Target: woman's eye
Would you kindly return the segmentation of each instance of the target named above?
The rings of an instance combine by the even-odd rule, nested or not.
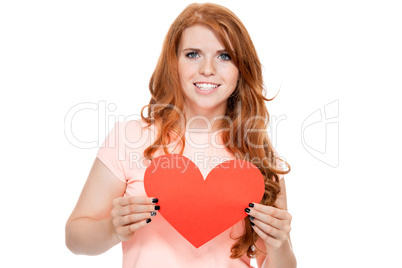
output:
[[[223,60],[227,61],[231,60],[231,56],[230,58],[229,54],[225,53],[221,53],[219,57]]]
[[[196,52],[190,52],[186,54],[186,57],[191,58],[195,58],[199,56],[200,55]]]

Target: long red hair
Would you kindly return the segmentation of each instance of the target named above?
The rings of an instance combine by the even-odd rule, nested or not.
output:
[[[150,80],[149,87],[152,96],[149,104],[143,107],[141,111],[141,117],[149,125],[154,124],[157,129],[157,136],[154,143],[144,151],[144,156],[151,160],[155,152],[162,147],[165,153],[169,153],[167,146],[178,137],[182,154],[185,144],[184,132],[186,121],[181,112],[183,108],[183,96],[177,69],[177,51],[183,30],[197,23],[208,25],[218,34],[226,50],[239,71],[239,81],[234,93],[227,99],[226,117],[231,120],[220,120],[220,129],[230,130],[222,133],[222,139],[228,151],[234,154],[236,158],[251,161],[260,169],[265,181],[265,192],[260,204],[273,206],[280,191],[278,174],[287,174],[290,170],[290,165],[283,161],[288,168],[286,172],[278,167],[276,157],[268,135],[266,131],[269,121],[269,114],[264,101],[272,101],[264,96],[265,92],[262,74],[262,67],[251,39],[245,27],[235,14],[225,7],[210,3],[200,4],[194,3],[185,8],[172,24],[165,38],[161,54],[154,72]],[[234,244],[231,249],[231,258],[238,258],[246,254],[250,257],[254,257],[258,248],[254,246],[258,237],[251,227],[249,220],[245,220],[245,232]],[[144,117],[144,111],[147,107],[148,115]]]

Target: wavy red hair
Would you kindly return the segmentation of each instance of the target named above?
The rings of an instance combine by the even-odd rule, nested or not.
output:
[[[185,144],[184,133],[186,122],[181,113],[183,109],[183,96],[177,69],[177,51],[183,30],[197,23],[208,25],[218,34],[226,50],[239,71],[239,81],[237,87],[231,96],[227,99],[226,120],[219,121],[222,131],[222,139],[228,151],[234,154],[236,158],[250,161],[257,165],[264,177],[265,183],[265,193],[260,203],[273,206],[280,191],[279,179],[278,174],[287,174],[290,170],[289,164],[275,156],[273,148],[266,130],[269,123],[269,114],[264,101],[272,101],[265,96],[262,73],[262,67],[251,39],[245,27],[236,15],[228,9],[222,6],[210,3],[200,4],[194,3],[185,8],[172,24],[165,38],[161,54],[154,72],[150,80],[149,87],[152,96],[150,102],[141,111],[141,117],[149,125],[154,124],[157,129],[157,136],[154,143],[144,151],[144,156],[151,160],[155,151],[162,147],[165,153],[169,153],[167,145],[178,138],[182,154]],[[254,257],[258,249],[255,245],[258,237],[252,228],[249,221],[245,220],[245,231],[242,236],[237,238],[231,249],[231,258],[238,258],[246,254],[250,257]],[[288,167],[287,172],[280,168],[276,163],[279,159]],[[148,115],[144,117],[144,111],[147,107]]]

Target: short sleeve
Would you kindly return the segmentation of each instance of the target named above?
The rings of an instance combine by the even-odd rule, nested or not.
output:
[[[122,130],[122,122],[116,122],[113,128],[109,133],[99,149],[96,156],[102,163],[106,165],[109,169],[117,178],[123,182],[127,182],[126,177],[123,166],[121,153],[121,145],[122,141],[119,134]]]

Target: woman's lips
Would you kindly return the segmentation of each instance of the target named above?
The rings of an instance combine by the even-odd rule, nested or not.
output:
[[[220,84],[205,82],[196,82],[198,83],[194,83],[194,85],[197,91],[198,92],[202,94],[210,94],[214,92],[219,88]]]

